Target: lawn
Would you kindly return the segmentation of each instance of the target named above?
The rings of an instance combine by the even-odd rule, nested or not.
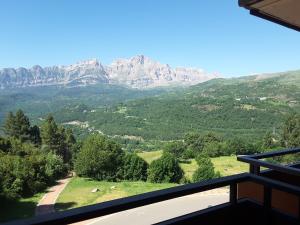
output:
[[[176,184],[156,184],[145,182],[113,182],[97,181],[85,178],[74,177],[70,182],[64,190],[59,197],[55,206],[56,210],[64,210],[72,208],[94,204],[111,200],[124,197],[135,195],[143,193],[176,186]],[[94,193],[90,192],[96,188],[100,190]]]
[[[246,163],[242,163],[244,162],[237,161],[236,156],[224,156],[220,157],[212,158],[212,161],[214,165],[215,169],[215,170],[220,172],[222,176],[227,176],[245,172],[248,172],[249,170],[249,165]]]
[[[156,184],[145,182],[113,182],[97,181],[85,178],[74,177],[59,197],[55,206],[57,210],[64,210],[72,208],[94,204],[120,198],[139,194],[152,191],[176,186],[176,184]],[[224,176],[231,175],[248,171],[248,165],[237,161],[235,156],[224,156],[211,159],[215,167],[215,170],[220,172]],[[179,163],[188,178],[192,178],[192,175],[197,168],[196,161],[193,159],[186,162]],[[153,151],[149,152],[138,153],[138,155],[145,159],[149,163],[162,156],[162,151]],[[100,190],[94,193],[90,192],[96,188]]]
[[[3,222],[11,220],[28,218],[34,216],[36,206],[44,194],[45,193],[40,193],[28,198],[21,198],[23,199],[13,201],[12,199],[11,201],[5,200],[1,200],[0,209],[0,223]]]
[[[245,163],[244,163],[237,161],[236,156],[222,156],[220,157],[212,158],[212,163],[214,164],[215,170],[220,172],[222,176],[226,176],[240,173],[249,171],[249,166]],[[193,159],[186,162],[180,163],[181,166],[185,173],[186,177],[191,178],[193,173],[197,169],[197,165],[195,160]],[[162,154],[162,151],[150,151],[152,152],[147,152],[139,153],[138,155],[148,162],[149,163],[150,163],[154,160],[159,158]]]
[[[160,151],[152,151],[139,153],[137,154],[141,157],[149,164],[154,160],[155,160],[161,157],[163,151],[159,150]]]

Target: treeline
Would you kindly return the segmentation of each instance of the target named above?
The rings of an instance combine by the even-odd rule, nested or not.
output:
[[[35,125],[32,126],[28,118],[21,109],[14,114],[10,112],[7,117],[3,126],[4,136],[0,138],[0,198],[15,199],[22,197],[29,196],[35,193],[40,192],[60,178],[66,175],[72,166],[72,158],[77,147],[75,137],[70,129],[66,129],[56,123],[51,115],[47,117],[40,128]]]
[[[153,161],[149,166],[146,161],[134,153],[126,152],[121,149],[120,145],[105,137],[99,134],[95,134],[89,136],[83,143],[82,147],[77,156],[75,162],[75,170],[76,174],[83,177],[87,177],[98,180],[117,181],[127,180],[128,181],[139,181],[137,180],[161,183],[167,183],[172,182],[177,183],[184,182],[183,172],[179,165],[179,161],[172,154],[166,153],[160,159]]]
[[[163,96],[160,98],[150,98],[128,102],[124,106],[124,111],[120,112],[117,107],[113,106],[99,109],[93,113],[86,113],[85,118],[73,116],[76,114],[67,109],[59,113],[64,118],[64,122],[72,120],[93,121],[93,126],[108,135],[118,135],[122,136],[127,135],[141,137],[147,141],[152,140],[162,140],[166,141],[179,139],[189,132],[202,132],[213,131],[228,137],[236,137],[236,136],[258,140],[263,136],[266,131],[272,129],[273,127],[278,128],[285,118],[285,115],[293,112],[299,110],[299,104],[292,107],[287,102],[274,99],[269,99],[264,101],[247,99],[239,101],[235,99],[234,95],[226,98],[217,99],[209,96],[205,97],[195,93],[194,97],[188,95],[184,96]]]
[[[187,159],[196,158],[199,154],[203,154],[209,157],[214,157],[236,155],[242,155],[258,153],[262,151],[262,143],[260,142],[254,143],[249,140],[238,138],[226,139],[213,132],[210,132],[205,134],[193,133],[186,134],[183,141],[176,141],[169,143],[164,147],[166,151],[172,154],[176,157],[180,159]]]
[[[261,142],[254,143],[250,140],[246,140],[238,138],[227,139],[215,133],[198,134],[192,133],[185,135],[184,140],[170,143],[164,146],[163,156],[149,164],[135,153],[124,151],[118,143],[100,134],[91,134],[79,143],[75,138],[71,129],[67,129],[55,122],[53,116],[49,115],[43,122],[40,127],[31,124],[28,117],[19,109],[15,114],[9,113],[3,126],[4,136],[0,138],[0,197],[11,198],[18,198],[34,194],[44,189],[58,179],[66,175],[70,170],[74,170],[78,176],[107,181],[145,181],[161,183],[186,183],[191,181],[186,178],[178,162],[195,158],[198,167],[192,177],[193,182],[219,177],[219,173],[214,170],[210,157],[214,157],[230,155],[252,154],[279,148],[300,146],[300,115],[295,114],[288,117],[282,127],[280,134],[267,133]]]
[[[215,133],[211,132],[205,134],[193,133],[186,134],[183,141],[176,141],[169,143],[165,146],[165,150],[180,159],[187,159],[194,158],[200,154],[205,154],[210,157],[214,157],[236,155],[245,155],[265,152],[276,149],[298,147],[300,146],[300,114],[292,114],[286,118],[286,119],[278,133],[267,132],[261,139],[260,141],[255,141],[238,137],[232,138],[225,138]]]

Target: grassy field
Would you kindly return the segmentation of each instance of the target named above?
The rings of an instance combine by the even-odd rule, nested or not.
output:
[[[35,208],[37,204],[44,194],[45,193],[40,193],[28,198],[23,198],[17,201],[11,201],[5,200],[7,201],[1,202],[4,200],[1,200],[0,207],[0,223],[3,222],[11,220],[28,218],[34,216]]]
[[[249,165],[246,163],[242,163],[244,162],[237,161],[236,156],[221,156],[223,157],[212,158],[212,161],[214,165],[215,169],[215,170],[220,172],[222,176],[226,176],[241,173],[250,171],[249,170]]]
[[[141,157],[149,164],[154,160],[155,160],[161,157],[163,151],[161,150],[157,151],[152,151],[139,153],[137,154]]]
[[[145,182],[113,182],[95,181],[90,179],[75,177],[68,185],[59,197],[55,207],[59,210],[63,210],[87,205],[94,204],[111,200],[143,193],[175,186],[177,184],[156,184]],[[236,174],[237,173],[246,172],[248,169],[247,165],[237,161],[235,156],[226,156],[224,157],[212,158],[212,161],[215,167],[215,170],[220,172],[223,176]],[[197,168],[196,161],[193,159],[188,162],[179,163],[189,179]],[[138,155],[145,159],[149,163],[162,156],[162,151],[153,151],[151,152],[147,152],[139,153]],[[99,191],[95,193],[90,192],[95,188],[99,188]]]
[[[244,163],[237,161],[236,156],[224,156],[220,157],[212,158],[213,165],[214,163],[215,170],[220,172],[222,176],[226,176],[244,172],[246,172],[249,170],[249,166],[245,163]],[[186,177],[191,178],[193,173],[197,169],[197,165],[195,160],[193,159],[188,162],[180,163],[181,166],[185,173]],[[162,151],[153,151],[151,152],[147,152],[139,153],[137,154],[141,157],[149,163],[151,163],[153,160],[157,159],[162,155]]]
[[[107,201],[119,198],[135,195],[156,190],[163,189],[171,187],[176,186],[176,184],[155,184],[144,182],[113,182],[95,181],[90,179],[75,177],[70,182],[64,190],[59,197],[55,206],[56,210],[63,210],[83,206]],[[99,188],[99,191],[94,193],[90,192],[95,188]],[[112,189],[113,185],[116,188]]]

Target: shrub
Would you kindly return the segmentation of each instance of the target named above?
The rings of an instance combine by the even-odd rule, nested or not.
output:
[[[75,172],[80,176],[87,177],[99,180],[108,180],[112,181],[116,180],[120,178],[122,174],[123,160],[124,153],[120,147],[114,142],[109,140],[100,134],[90,136],[85,140],[81,149],[77,156],[75,163]]]
[[[181,142],[174,142],[167,144],[164,151],[169,153],[173,155],[174,155],[175,158],[179,159],[183,157],[183,153],[185,152],[185,147],[183,143]]]
[[[11,146],[11,144],[9,140],[4,138],[0,136],[0,151],[7,152],[10,150]]]
[[[32,154],[24,156],[12,155],[7,154],[0,156],[0,172],[1,182],[2,195],[8,198],[16,198],[31,195],[45,189],[48,183],[49,179],[45,172],[46,159],[45,155],[38,152],[33,152]]]
[[[217,157],[221,156],[228,155],[228,151],[227,148],[228,148],[225,142],[211,142],[206,144],[203,149],[203,153],[208,155],[210,157]]]
[[[237,155],[245,155],[257,153],[261,151],[259,144],[255,143],[254,144],[249,142],[249,141],[239,138],[234,138],[228,142],[228,149],[229,147],[232,151],[232,153],[234,153]]]
[[[300,114],[293,114],[287,118],[283,126],[282,131],[282,144],[287,147],[291,148],[300,146]]]
[[[150,182],[159,183],[166,183],[170,182],[175,183],[179,183],[183,176],[183,170],[180,168],[178,160],[171,154],[169,153],[164,153],[162,157],[159,159],[153,161],[150,165],[148,171],[148,179]]]
[[[193,181],[196,182],[212,179],[220,176],[220,174],[219,173],[215,173],[213,164],[208,156],[203,154],[201,154],[196,157],[196,161],[198,165],[198,169],[194,172],[193,177]]]
[[[186,160],[187,159],[195,158],[195,153],[192,149],[188,147],[189,148],[186,148],[182,156],[182,158]]]
[[[125,155],[124,160],[123,177],[125,180],[136,181],[140,180],[145,181],[147,180],[147,172],[148,166],[147,162],[137,155],[132,153],[129,153]]]
[[[61,178],[67,174],[68,170],[67,166],[64,163],[62,157],[49,152],[46,157],[46,159],[45,172],[48,177],[50,182],[53,182],[58,179]]]

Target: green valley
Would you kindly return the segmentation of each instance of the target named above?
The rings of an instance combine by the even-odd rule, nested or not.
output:
[[[88,110],[78,111],[78,106],[72,107],[66,107],[55,112],[55,117],[62,123],[68,124],[79,133],[100,132],[115,138],[121,143],[134,146],[138,145],[143,149],[148,149],[144,146],[158,146],[156,141],[166,141],[182,139],[185,134],[191,132],[203,133],[213,131],[227,137],[239,136],[244,138],[257,140],[268,131],[276,132],[287,115],[300,110],[300,71],[280,74],[270,75],[262,75],[230,79],[215,79],[189,88],[177,89],[158,95],[120,102],[112,105],[93,107]],[[88,104],[88,100],[83,103]]]

